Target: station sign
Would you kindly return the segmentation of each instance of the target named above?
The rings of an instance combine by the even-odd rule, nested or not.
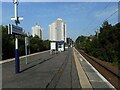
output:
[[[22,35],[23,33],[23,29],[21,27],[13,25],[12,23],[12,25],[8,24],[8,34],[13,34]]]
[[[57,44],[65,44],[63,41],[61,42],[57,42]]]

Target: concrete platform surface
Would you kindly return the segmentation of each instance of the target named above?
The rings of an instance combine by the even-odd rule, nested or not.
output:
[[[102,89],[116,90],[114,86],[110,83],[96,70],[83,56],[74,48],[75,53],[78,59],[80,64],[81,64],[82,69],[84,70],[85,74],[87,77],[93,89],[99,89],[97,88]]]

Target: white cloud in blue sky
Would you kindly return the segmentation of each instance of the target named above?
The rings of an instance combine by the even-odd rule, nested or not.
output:
[[[94,34],[97,28],[94,30],[92,29],[98,25],[101,25],[104,19],[110,15],[113,11],[117,9],[117,2],[111,2],[109,6],[103,11],[104,7],[106,7],[106,5],[110,2],[58,2],[54,3],[54,2],[49,3],[33,2],[20,2],[19,5],[19,16],[23,16],[24,18],[23,22],[22,20],[20,26],[24,27],[24,28],[27,32],[31,32],[31,27],[37,23],[39,23],[44,29],[44,39],[47,39],[48,37],[48,25],[53,22],[53,21],[59,17],[66,21],[67,27],[67,32],[68,36],[74,39],[74,40],[80,35],[87,35]],[[15,22],[11,22],[10,19],[13,15],[14,17],[14,8],[13,3],[9,3],[5,2],[7,3],[2,3],[2,13],[3,19],[2,23],[5,25],[10,23],[14,23]],[[113,15],[115,16],[112,17],[109,19],[111,24],[113,24],[117,23],[117,16]],[[114,18],[113,21],[111,18]]]

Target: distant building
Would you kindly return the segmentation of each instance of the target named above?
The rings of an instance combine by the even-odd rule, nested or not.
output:
[[[34,37],[36,34],[39,38],[43,39],[42,33],[43,35],[43,29],[40,25],[36,24],[36,25],[32,27],[32,36]]]
[[[49,25],[49,40],[51,41],[51,45],[55,42],[56,43],[55,47],[56,45],[56,50],[59,51],[64,51],[65,50],[66,36],[66,24],[62,19],[58,18],[58,19],[53,22],[53,23]],[[54,46],[51,46],[51,50],[52,48]]]
[[[62,19],[58,18],[58,19],[53,22],[53,23],[49,25],[49,40],[52,41],[62,41],[66,42],[66,24]]]

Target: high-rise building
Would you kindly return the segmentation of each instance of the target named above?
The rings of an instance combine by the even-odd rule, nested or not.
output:
[[[62,19],[58,18],[58,19],[53,22],[53,23],[49,25],[49,40],[52,41],[62,41],[66,42],[66,24]]]
[[[53,22],[53,23],[49,25],[49,39],[51,42],[51,52],[54,46],[55,48],[56,46],[56,50],[54,47],[55,50],[60,51],[64,51],[65,50],[66,36],[66,24],[62,19],[58,18],[58,19]]]
[[[43,35],[43,29],[40,25],[36,24],[36,25],[32,27],[32,36],[34,37],[36,34],[39,38],[43,39],[42,33]]]

